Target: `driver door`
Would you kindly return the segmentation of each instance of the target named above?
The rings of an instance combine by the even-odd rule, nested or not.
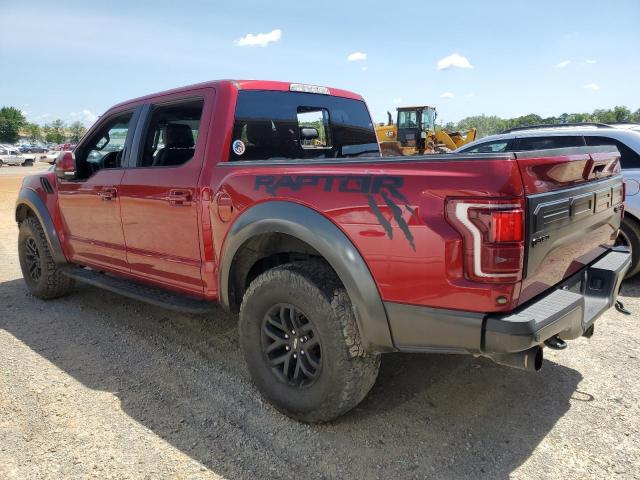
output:
[[[125,160],[139,111],[134,109],[110,115],[99,123],[75,150],[76,170],[75,179],[58,179],[58,190],[59,208],[63,225],[63,242],[66,250],[74,263],[111,271],[129,272],[120,213],[119,188],[124,172]]]

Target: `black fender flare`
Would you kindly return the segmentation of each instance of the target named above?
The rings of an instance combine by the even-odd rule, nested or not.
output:
[[[246,241],[257,235],[268,233],[281,233],[290,235],[306,243],[319,252],[335,271],[344,285],[352,303],[363,346],[368,352],[386,352],[394,350],[387,314],[378,289],[366,263],[349,238],[333,223],[315,210],[299,204],[285,201],[269,201],[250,207],[237,218],[230,228],[225,240],[221,256],[220,279],[220,301],[226,309],[230,309],[229,294],[229,281],[232,263],[237,252]]]
[[[67,260],[63,252],[57,232],[48,210],[45,204],[34,190],[27,188],[22,188],[19,194],[16,202],[15,217],[16,222],[20,223],[21,219],[19,217],[21,206],[26,206],[33,212],[43,228],[50,250],[52,257],[56,264],[66,264]]]

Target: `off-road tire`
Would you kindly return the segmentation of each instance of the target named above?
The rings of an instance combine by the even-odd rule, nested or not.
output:
[[[629,278],[639,273],[640,271],[640,224],[632,218],[625,217],[622,222],[620,229],[624,237],[626,237],[623,242],[618,242],[623,244],[627,243],[631,249],[632,259],[631,265],[627,273],[625,278]]]
[[[44,231],[37,218],[29,216],[20,224],[18,242],[19,260],[25,282],[32,295],[41,299],[51,299],[63,296],[72,290],[75,282],[63,274],[53,259],[50,250]],[[40,274],[37,279],[32,276],[29,267],[28,252],[29,248],[28,244],[35,247],[39,256],[40,268]]]
[[[34,160],[30,159],[26,159],[21,165],[21,166],[26,167],[33,166],[34,164]]]
[[[313,423],[329,421],[349,411],[361,402],[375,383],[380,365],[380,355],[366,353],[362,347],[350,299],[335,274],[326,263],[318,260],[310,260],[281,265],[264,272],[252,281],[244,296],[240,310],[239,337],[250,375],[264,397],[283,413],[300,421]],[[284,303],[289,304],[300,310],[312,323],[322,348],[322,363],[317,377],[310,385],[300,386],[287,384],[272,371],[262,341],[264,316],[275,306]]]

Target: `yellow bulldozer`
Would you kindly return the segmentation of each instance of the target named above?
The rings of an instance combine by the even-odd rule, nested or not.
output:
[[[435,107],[427,105],[397,107],[397,117],[395,125],[391,113],[387,111],[389,123],[376,126],[376,135],[383,156],[414,155],[449,152],[476,139],[476,129],[472,128],[465,132],[450,132],[436,128],[437,111]]]

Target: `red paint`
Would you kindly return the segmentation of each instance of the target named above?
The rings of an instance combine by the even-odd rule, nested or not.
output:
[[[558,256],[547,271],[521,282],[523,209],[497,214],[487,235],[493,236],[483,257],[483,270],[496,273],[513,269],[513,262],[502,266],[490,260],[498,254],[516,254],[517,275],[499,282],[480,281],[468,275],[469,247],[456,226],[446,220],[445,207],[451,199],[472,198],[523,204],[525,195],[567,187],[617,172],[618,165],[609,158],[585,155],[519,160],[463,160],[428,158],[417,160],[321,165],[290,164],[279,166],[219,165],[227,162],[238,88],[288,91],[290,83],[258,81],[217,81],[150,95],[119,104],[106,112],[104,117],[139,105],[165,102],[196,95],[206,99],[194,159],[178,167],[101,170],[82,183],[60,180],[52,173],[45,173],[54,187],[54,194],[43,193],[35,176],[26,180],[25,187],[36,189],[48,205],[68,260],[208,299],[218,299],[218,269],[227,233],[241,213],[259,202],[282,200],[303,204],[325,216],[348,236],[366,261],[384,300],[452,309],[484,312],[513,310],[523,296],[527,299],[598,255],[603,232],[585,233],[581,257],[566,262],[567,251],[553,253]],[[392,240],[372,211],[365,193],[335,190],[327,194],[319,183],[296,190],[282,188],[273,196],[256,187],[256,175],[349,175],[394,176],[403,178],[402,192],[409,204],[400,206],[414,242],[412,246],[381,195],[374,195],[376,204],[392,227]],[[331,94],[361,100],[357,94],[330,88]],[[497,297],[507,297],[507,304],[497,305]],[[99,126],[99,121],[85,138]],[[513,249],[501,252],[494,248]]]

